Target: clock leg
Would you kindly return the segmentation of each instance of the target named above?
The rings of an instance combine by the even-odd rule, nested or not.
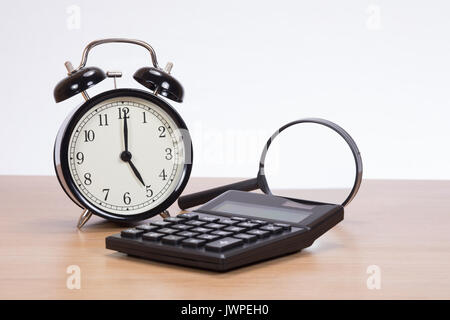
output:
[[[163,219],[170,217],[170,214],[168,210],[165,210],[159,214]]]
[[[81,229],[86,222],[91,218],[92,214],[88,209],[84,210],[80,217],[78,221],[77,228],[80,229]]]

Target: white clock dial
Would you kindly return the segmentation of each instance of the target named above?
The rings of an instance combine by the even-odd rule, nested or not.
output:
[[[133,215],[145,212],[159,205],[171,195],[182,178],[185,159],[185,152],[181,131],[171,117],[159,106],[149,101],[133,97],[119,97],[106,100],[92,107],[76,124],[71,136],[69,144],[69,170],[76,187],[91,204],[108,212],[121,215]]]

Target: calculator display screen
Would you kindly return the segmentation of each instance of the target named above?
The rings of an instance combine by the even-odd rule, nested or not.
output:
[[[233,214],[244,215],[253,217],[258,218],[264,218],[283,221],[294,223],[299,223],[313,213],[311,211],[294,208],[280,207],[276,207],[261,205],[253,203],[249,203],[233,201],[226,200],[222,202],[210,210]]]

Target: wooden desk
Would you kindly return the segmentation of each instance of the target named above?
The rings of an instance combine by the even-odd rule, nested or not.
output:
[[[54,177],[0,176],[0,299],[31,298],[98,299],[287,299],[319,299],[346,298],[367,299],[450,298],[450,181],[364,181],[359,194],[346,210],[345,220],[321,238],[311,247],[299,253],[221,274],[137,259],[105,249],[105,237],[126,228],[94,217],[80,232],[74,227],[81,211],[64,194]],[[77,264],[81,269],[81,290],[69,290],[66,286],[66,267]],[[366,285],[368,265],[378,265],[381,269],[381,290],[369,290]],[[227,182],[231,179],[194,179],[190,183],[188,190],[194,191]],[[176,212],[175,205],[170,211]]]

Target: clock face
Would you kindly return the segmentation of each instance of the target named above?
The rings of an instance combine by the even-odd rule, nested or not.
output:
[[[124,96],[107,99],[93,106],[78,120],[71,134],[68,147],[68,166],[74,185],[82,195],[84,199],[94,206],[109,213],[126,216],[139,214],[151,210],[165,201],[175,190],[183,178],[183,171],[185,163],[185,145],[183,141],[182,131],[177,125],[173,118],[158,105],[145,99],[129,96]]]

